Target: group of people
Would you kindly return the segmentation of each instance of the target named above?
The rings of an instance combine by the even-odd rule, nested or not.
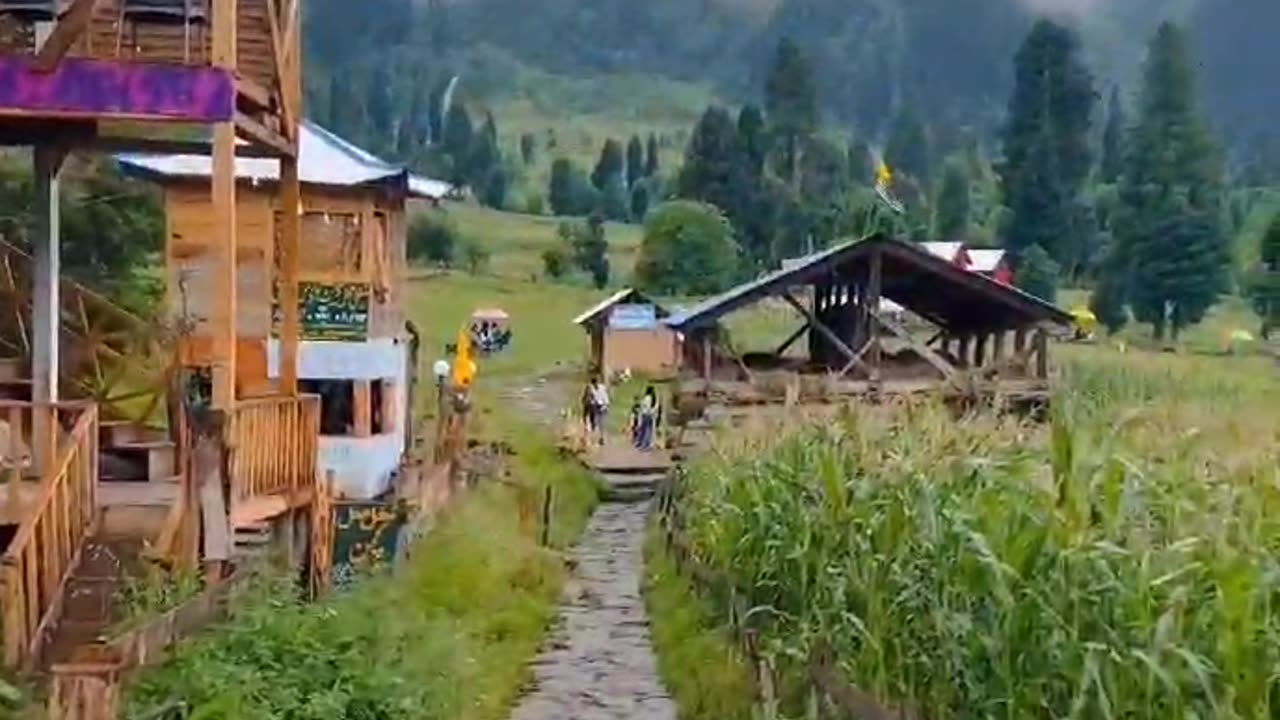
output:
[[[662,421],[662,409],[653,386],[647,386],[643,393],[633,402],[628,421],[627,432],[633,446],[642,450],[651,450],[656,446],[657,433]],[[588,437],[601,445],[605,444],[607,418],[610,406],[610,397],[607,383],[600,377],[596,377],[584,390],[582,401],[582,411]]]
[[[471,342],[483,353],[488,354],[502,351],[511,343],[512,333],[510,329],[502,326],[498,323],[485,320],[471,326]]]

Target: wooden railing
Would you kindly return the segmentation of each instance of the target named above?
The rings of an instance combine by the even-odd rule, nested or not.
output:
[[[72,349],[63,355],[61,384],[67,395],[92,399],[100,403],[106,416],[152,425],[164,425],[165,401],[176,367],[176,358],[170,333],[157,323],[145,321],[91,290],[64,277],[60,285],[63,345]],[[0,347],[11,357],[31,358],[31,258],[21,249],[0,238]]]
[[[318,396],[303,395],[296,397],[274,397],[244,400],[237,403],[232,423],[231,500],[233,516],[238,507],[269,496],[282,496],[300,501],[314,492],[317,480],[317,460],[320,422],[320,400]]]
[[[58,451],[52,465],[42,472],[37,499],[23,510],[24,519],[0,562],[0,606],[3,610],[4,665],[11,668],[30,668],[39,657],[47,629],[59,613],[64,585],[77,564],[84,541],[91,533],[96,517],[96,500],[98,472],[98,415],[96,405],[85,404],[76,406],[78,414],[68,435],[58,443]],[[55,412],[70,406],[64,403]]]

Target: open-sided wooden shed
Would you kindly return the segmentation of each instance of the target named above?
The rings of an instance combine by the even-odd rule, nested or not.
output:
[[[681,389],[748,402],[768,402],[779,392],[819,396],[897,395],[923,392],[975,398],[998,396],[1011,401],[1043,401],[1049,394],[1049,337],[1070,327],[1071,315],[1049,303],[964,268],[916,244],[877,236],[847,243],[789,264],[783,269],[730,290],[668,320],[668,325],[685,336]],[[778,348],[766,353],[738,354],[724,339],[721,318],[768,298],[780,299],[792,307],[803,322]],[[899,320],[880,310],[885,299],[907,311]],[[807,338],[807,354],[790,352],[802,338]]]
[[[284,214],[300,214],[301,237],[298,263],[299,343],[296,375],[304,390],[321,395],[320,468],[334,471],[340,496],[365,499],[387,492],[392,474],[399,465],[410,430],[411,339],[405,325],[406,200],[415,196],[437,201],[447,190],[447,185],[411,175],[405,168],[382,160],[306,120],[300,127],[299,173],[302,186],[300,207],[281,208],[276,188],[279,164],[250,158],[237,158],[237,305],[236,384],[242,398],[271,393],[281,374],[279,285],[280,259],[274,253]],[[180,344],[183,363],[194,368],[207,364],[213,344],[208,322],[214,279],[211,266],[214,218],[206,188],[210,171],[209,158],[195,155],[126,155],[117,157],[124,171],[163,185],[167,220],[166,267],[167,304],[175,323],[185,329]]]

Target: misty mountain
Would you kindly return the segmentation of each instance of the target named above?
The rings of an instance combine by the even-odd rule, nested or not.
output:
[[[972,127],[990,135],[1001,119],[1010,87],[1013,53],[1037,15],[1048,12],[1079,27],[1100,94],[1114,85],[1131,90],[1149,37],[1161,20],[1170,17],[1189,23],[1204,70],[1202,82],[1214,118],[1233,146],[1276,132],[1270,119],[1280,113],[1280,85],[1265,75],[1280,64],[1280,46],[1267,37],[1280,27],[1280,2],[1271,0],[761,0],[434,0],[311,0],[307,6],[308,96],[323,105],[335,91],[325,78],[338,73],[359,93],[395,91],[392,102],[408,113],[414,84],[439,84],[441,74],[463,73],[465,91],[480,97],[520,93],[513,64],[563,76],[587,78],[627,73],[710,84],[725,99],[736,102],[758,99],[761,77],[779,37],[790,36],[813,58],[823,110],[829,120],[869,137],[882,137],[888,118],[905,105],[927,118],[931,127]]]

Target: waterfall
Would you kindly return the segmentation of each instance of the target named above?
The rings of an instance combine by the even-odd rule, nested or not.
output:
[[[458,75],[453,75],[449,81],[441,97],[440,110],[440,141],[444,138],[448,114],[450,110],[453,96],[459,79]]]

